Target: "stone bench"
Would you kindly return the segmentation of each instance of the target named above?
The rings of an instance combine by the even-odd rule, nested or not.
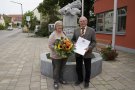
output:
[[[70,62],[71,59],[75,59],[74,55],[72,55],[72,56],[68,58],[68,62],[67,62],[65,67],[64,70],[64,74],[63,76],[64,80],[68,81],[69,82],[73,82],[77,80],[76,69],[76,65],[75,67],[76,63],[74,62]],[[44,75],[52,78],[53,76],[53,71],[52,62],[51,60],[47,58],[46,54],[49,54],[47,53],[43,53],[40,55],[41,65],[41,73]],[[102,72],[102,56],[101,58],[100,54],[93,52],[93,53],[95,57],[95,58],[92,59],[91,72],[91,78],[95,77],[96,76]]]

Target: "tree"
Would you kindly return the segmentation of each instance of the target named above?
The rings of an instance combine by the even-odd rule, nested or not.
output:
[[[41,27],[37,33],[38,36],[48,36],[49,35],[48,26],[49,23],[53,23],[58,20],[59,20],[59,17],[57,17],[61,14],[58,13],[58,3],[57,5],[58,1],[59,0],[44,0],[42,4],[41,2],[37,8],[40,13],[42,13],[43,16],[42,17],[44,18],[44,22],[41,23]]]
[[[9,25],[10,22],[11,24],[11,17],[8,16],[4,14],[3,16],[5,23],[5,27],[6,29]]]
[[[38,8],[39,12],[43,13],[45,15],[49,15],[50,19],[53,20],[51,19],[55,20],[56,20],[55,14],[56,16],[58,13],[57,11],[58,7],[59,4],[60,8],[61,8],[68,4],[69,3],[71,3],[76,0],[44,0],[42,4],[41,2]],[[91,17],[90,12],[91,10],[92,14],[94,12],[93,3],[94,5],[94,0],[84,0],[84,16],[88,18],[88,25],[90,25],[90,22],[89,22],[91,18],[92,17],[94,16],[92,15]]]
[[[44,0],[43,3],[40,3],[37,9],[38,9],[39,12],[43,14],[43,16],[48,16],[48,23],[53,23],[57,20],[59,19],[58,16],[59,15],[58,10],[58,4],[57,6],[58,1],[56,0]]]
[[[85,0],[84,1],[84,6],[85,4],[84,9],[84,17],[85,15],[88,19],[88,25],[90,26],[94,26],[95,28],[96,22],[96,18],[94,14],[94,6],[93,8],[94,2],[96,0],[87,0],[89,1]],[[88,3],[90,4],[87,4]],[[88,13],[88,11],[89,11],[89,12]]]
[[[4,25],[0,23],[0,30],[4,30],[5,29]]]
[[[33,31],[35,28],[36,22],[38,22],[37,18],[34,16],[33,12],[29,11],[25,13],[23,17],[23,25],[26,25],[28,28],[28,21],[26,19],[27,16],[30,16],[30,22],[29,20],[30,25],[29,29]]]
[[[47,21],[43,24],[48,24],[43,26],[46,26],[50,23],[54,23],[55,21],[59,19],[59,17],[57,17],[61,14],[58,13],[59,7],[58,6],[60,6],[60,8],[61,8],[68,4],[69,3],[71,3],[75,0],[44,0],[43,2],[39,4],[38,8],[37,8],[40,13],[42,13],[42,15],[47,17],[45,20]],[[84,16],[88,18],[88,25],[91,25],[89,21],[90,21],[90,11],[94,12],[93,11],[93,8],[94,0],[84,0]],[[48,27],[44,28],[47,29],[48,29]]]
[[[71,3],[75,0],[58,0],[58,3],[61,8],[68,4],[69,3]]]

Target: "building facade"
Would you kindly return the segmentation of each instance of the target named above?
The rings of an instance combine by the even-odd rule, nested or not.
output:
[[[0,25],[1,23],[4,27],[5,26],[5,22],[3,17],[4,16],[0,14]]]
[[[135,28],[134,30],[135,22],[135,17],[134,19],[135,13],[135,9],[134,11],[135,5],[135,0],[118,0],[117,10],[117,14],[116,31],[116,35],[115,48],[119,50],[127,51],[128,52],[135,53]],[[94,6],[94,12],[96,15],[96,35],[97,39],[99,39],[111,41],[112,39],[113,22],[113,12],[114,4],[114,0],[96,0]]]
[[[12,24],[17,25],[19,27],[21,27],[22,23],[22,15],[18,15],[14,14],[15,15],[7,15],[12,18],[11,19]]]
[[[37,20],[40,21],[41,19],[41,13],[39,13],[38,8],[37,10],[37,6],[32,12],[33,12],[34,16],[36,16]]]

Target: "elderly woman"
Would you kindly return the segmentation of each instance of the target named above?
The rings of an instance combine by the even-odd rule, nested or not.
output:
[[[54,26],[55,29],[51,34],[49,37],[49,47],[51,52],[50,53],[50,57],[52,58],[53,72],[54,86],[55,89],[58,89],[59,88],[59,84],[57,83],[66,84],[66,81],[63,80],[63,69],[67,61],[68,60],[66,60],[58,55],[54,49],[54,46],[56,39],[60,39],[62,37],[66,37],[63,31],[63,26],[62,21],[56,21],[55,24],[55,28]]]

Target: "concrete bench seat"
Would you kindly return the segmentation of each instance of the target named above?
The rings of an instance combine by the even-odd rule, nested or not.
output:
[[[65,67],[64,69],[64,73],[63,77],[66,81],[71,82],[73,82],[77,80],[76,69],[76,65],[75,67],[76,63],[74,62],[69,61],[72,59],[76,59],[75,58],[73,54],[72,56],[68,58],[68,62],[67,62]],[[41,65],[41,73],[44,75],[52,78],[53,76],[53,71],[52,62],[51,60],[47,58],[46,54],[48,54],[48,51],[47,53],[43,53],[40,55]],[[102,57],[100,56],[101,55],[95,52],[93,52],[93,53],[95,57],[95,58],[92,59],[91,72],[91,78],[95,77],[96,76],[102,72]]]

